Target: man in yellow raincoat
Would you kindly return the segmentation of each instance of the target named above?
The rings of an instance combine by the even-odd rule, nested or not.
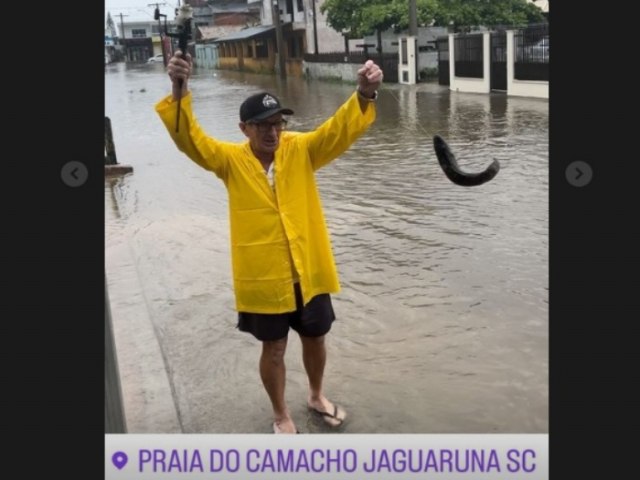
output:
[[[178,50],[168,63],[167,71],[172,82],[172,94],[158,102],[155,108],[179,150],[200,166],[211,171],[223,181],[228,190],[233,278],[239,329],[253,334],[263,345],[259,366],[261,379],[272,404],[274,415],[274,433],[296,433],[297,429],[285,401],[285,353],[289,328],[293,328],[301,337],[303,361],[309,382],[308,407],[333,427],[341,426],[346,416],[345,410],[327,399],[323,394],[322,383],[326,360],[325,337],[335,317],[329,294],[338,292],[340,288],[328,233],[314,176],[316,170],[334,160],[351,146],[376,118],[375,99],[384,74],[370,59],[358,70],[356,90],[334,114],[314,131],[302,133],[286,131],[286,115],[293,115],[293,111],[282,106],[278,98],[266,91],[251,95],[241,104],[239,127],[248,140],[242,143],[225,142],[208,136],[201,128],[192,111],[192,95],[188,88],[188,80],[191,73],[191,56],[183,58]]]

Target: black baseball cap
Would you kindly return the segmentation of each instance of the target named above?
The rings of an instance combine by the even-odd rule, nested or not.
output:
[[[288,115],[295,113],[290,109],[282,107],[280,101],[276,96],[266,92],[262,92],[249,97],[240,105],[240,119],[242,122],[255,121],[259,121],[267,118],[277,113],[282,113]]]

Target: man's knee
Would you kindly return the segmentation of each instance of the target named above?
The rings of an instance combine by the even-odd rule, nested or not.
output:
[[[315,336],[309,337],[311,336],[306,336],[300,335],[301,342],[303,343],[303,346],[316,347],[320,347],[324,345],[325,341],[325,335]]]
[[[262,341],[263,348],[262,352],[264,357],[266,357],[270,361],[274,363],[279,363],[283,361],[286,350],[287,342],[286,336],[285,338],[272,341]]]

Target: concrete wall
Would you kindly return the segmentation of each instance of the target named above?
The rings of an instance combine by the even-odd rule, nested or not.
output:
[[[316,32],[318,40],[318,52],[315,52],[314,43],[314,32],[312,0],[303,0],[303,5],[305,10],[301,12],[297,11],[297,1],[294,0],[293,4],[294,12],[293,22],[296,29],[305,29],[306,43],[308,53],[323,53],[340,51],[344,51],[344,38],[341,33],[336,31],[329,26],[326,21],[326,16],[320,12],[320,8],[325,0],[315,0],[316,20]],[[273,25],[273,17],[272,0],[261,0],[262,5],[261,14],[261,25]],[[286,2],[281,1],[280,6],[284,13],[280,16],[283,22],[291,21],[291,16],[286,13]],[[351,52],[362,50],[354,45],[362,43],[362,39],[349,40],[349,48]],[[259,3],[259,0],[251,0],[247,3]]]
[[[515,57],[514,52],[515,48],[514,37],[514,31],[507,31],[507,91],[509,95],[542,98],[549,98],[549,81],[526,81],[514,79],[514,63]]]
[[[355,82],[357,78],[357,70],[362,66],[358,64],[344,63],[337,64],[327,63],[305,62],[303,60],[302,67],[306,77],[316,79],[328,79]]]
[[[218,68],[222,69],[231,70],[239,70],[239,67],[238,58],[234,57],[219,57],[218,62]]]
[[[217,68],[224,70],[238,70],[257,73],[274,73],[275,71],[273,61],[268,58],[257,59],[249,57],[244,57],[241,59],[234,57],[219,57],[218,60]]]
[[[438,36],[446,35],[448,31],[446,27],[418,27],[418,47],[430,46],[435,47],[435,42]],[[383,32],[381,35],[383,52],[398,52],[398,37],[401,35],[408,35],[408,31],[401,33],[395,33],[391,30]],[[377,35],[370,35],[365,37],[360,43],[373,44],[377,46]],[[370,51],[376,48],[371,46]],[[430,53],[428,52],[419,52],[422,53]],[[422,65],[419,66],[423,69]]]
[[[274,67],[272,62],[267,58],[255,59],[257,58],[244,57],[244,63],[243,70],[245,71],[259,73],[274,73]]]
[[[341,52],[345,52],[345,46],[344,37],[339,33],[332,29],[323,20],[322,22],[318,20],[317,26],[318,48],[318,53]],[[310,53],[314,53],[313,25],[312,19],[306,30],[307,44],[307,51]],[[362,43],[362,39],[349,39],[349,52],[355,52],[362,51],[362,48],[355,46]]]
[[[491,91],[490,86],[490,33],[484,31],[483,36],[483,78],[468,78],[455,76],[455,49],[454,34],[449,34],[449,48],[450,90],[462,92],[481,93],[488,93]],[[514,79],[514,68],[515,54],[514,31],[507,31],[507,94],[511,96],[517,96],[541,98],[549,99],[549,81],[526,81]]]
[[[449,34],[449,52],[450,86],[450,90],[475,93],[490,93],[490,85],[490,34],[486,32],[478,35],[483,35],[483,78],[455,77],[455,49],[454,34]]]

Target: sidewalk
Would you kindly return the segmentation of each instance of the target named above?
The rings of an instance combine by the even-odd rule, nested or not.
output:
[[[170,383],[165,360],[159,344],[157,335],[148,311],[145,297],[126,235],[118,235],[117,229],[120,225],[116,201],[110,193],[110,188],[105,182],[105,220],[108,229],[105,248],[105,267],[117,361],[119,369],[127,433],[181,433],[182,429],[176,406],[176,399]]]

